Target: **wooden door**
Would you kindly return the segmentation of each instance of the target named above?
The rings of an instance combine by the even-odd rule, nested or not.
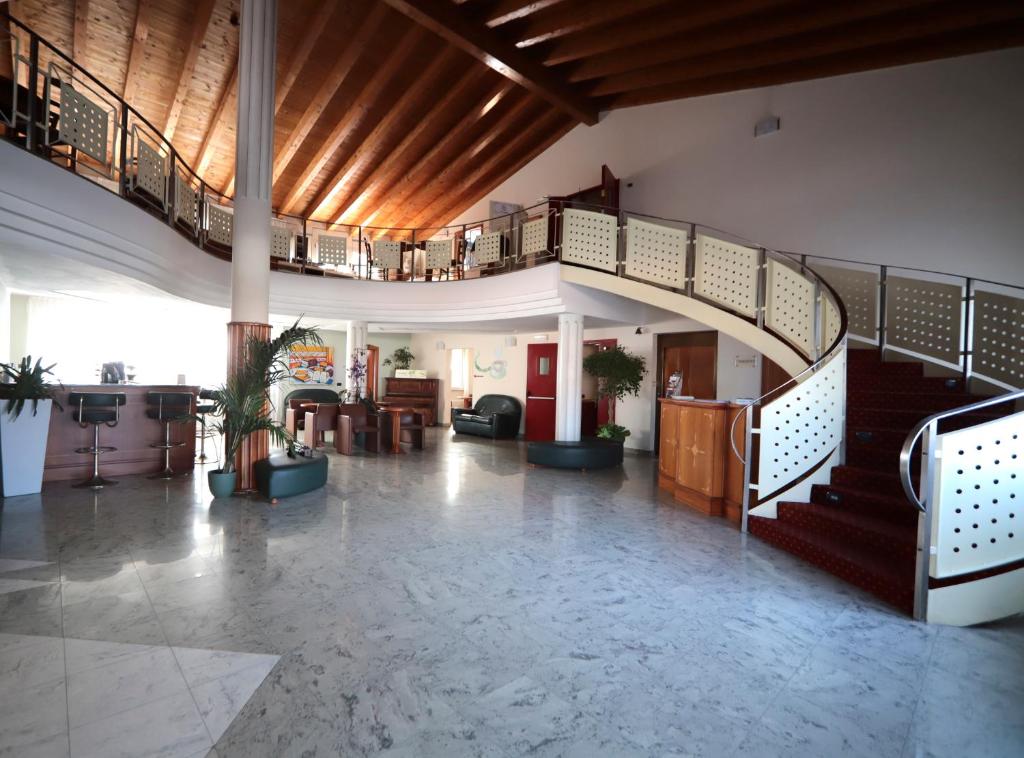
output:
[[[525,419],[525,435],[527,440],[536,441],[555,440],[555,405],[557,377],[557,344],[529,344],[526,383],[527,393]]]
[[[659,471],[667,478],[674,479],[676,474],[677,452],[677,443],[679,408],[675,405],[663,402],[660,409],[660,425],[662,432],[659,450]]]
[[[376,399],[378,395],[379,383],[379,347],[374,345],[367,345],[367,361],[366,394],[372,399]]]
[[[658,336],[658,358],[657,373],[658,381],[657,396],[664,396],[668,378],[676,371],[682,372],[683,382],[679,394],[692,396],[699,399],[717,399],[717,332],[713,331],[680,333],[662,334]],[[655,439],[661,441],[660,414],[656,418]]]

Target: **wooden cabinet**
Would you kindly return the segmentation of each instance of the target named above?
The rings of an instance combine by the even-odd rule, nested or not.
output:
[[[721,516],[724,511],[724,493],[727,449],[728,445],[726,422],[728,404],[715,402],[680,401],[661,399],[661,430],[659,456],[659,485],[672,491],[676,499],[709,515]]]
[[[727,441],[726,454],[724,508],[724,515],[730,521],[739,525],[742,518],[742,510],[744,479],[744,466]],[[742,454],[745,444],[746,422],[745,405],[730,403],[728,408],[726,422],[726,433],[733,429],[733,444]],[[733,423],[736,416],[740,417],[733,428]]]

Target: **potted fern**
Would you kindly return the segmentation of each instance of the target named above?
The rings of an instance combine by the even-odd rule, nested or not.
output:
[[[26,356],[17,364],[0,364],[0,424],[0,494],[5,497],[38,493],[41,489],[49,422],[53,404],[62,409],[54,394],[61,385],[50,381],[53,365],[44,367],[40,358],[33,365],[31,356]],[[30,406],[31,413],[25,413],[26,406]]]
[[[274,385],[286,378],[289,369],[287,360],[288,350],[293,344],[322,345],[322,340],[316,327],[302,327],[298,320],[290,327],[283,330],[274,340],[266,341],[251,335],[245,346],[242,359],[225,383],[213,391],[214,414],[217,420],[209,425],[222,436],[224,443],[224,457],[221,469],[208,471],[208,483],[213,497],[226,497],[234,492],[237,479],[235,464],[236,455],[244,441],[253,433],[266,431],[277,445],[292,445],[293,441],[283,425],[273,417],[270,402],[270,391]]]
[[[645,359],[627,351],[620,346],[601,350],[586,357],[583,362],[583,369],[598,380],[598,398],[605,397],[610,398],[609,409],[609,422],[600,426],[597,431],[597,437],[623,443],[630,434],[630,430],[615,423],[615,401],[622,399],[629,395],[638,396],[643,378],[647,371]]]

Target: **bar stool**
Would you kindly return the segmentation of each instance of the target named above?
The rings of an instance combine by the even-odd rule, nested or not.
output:
[[[200,448],[199,453],[196,459],[198,463],[204,463],[208,460],[205,451],[205,440],[216,436],[215,432],[206,428],[206,415],[215,413],[216,409],[216,403],[214,401],[216,397],[216,390],[205,389],[201,389],[199,393],[199,399],[209,401],[204,403],[202,402],[197,403],[196,410],[196,415],[199,420],[199,428],[197,431],[197,436],[200,441]],[[215,457],[214,462],[218,462]]]
[[[173,448],[185,446],[185,442],[171,443],[171,425],[175,423],[184,423],[193,419],[193,394],[188,392],[148,392],[147,397],[147,403],[149,407],[146,412],[147,417],[157,420],[164,424],[164,439],[162,443],[154,443],[149,446],[164,451],[164,468],[159,472],[150,476],[151,479],[170,479],[177,475],[170,466],[170,453]]]
[[[91,478],[73,486],[77,488],[89,488],[98,489],[103,487],[117,485],[116,481],[104,479],[99,475],[99,457],[101,453],[116,451],[116,447],[99,445],[99,427],[102,423],[111,428],[116,427],[119,421],[119,408],[126,403],[126,393],[86,392],[70,392],[68,401],[73,410],[73,418],[83,429],[92,423],[93,427],[93,444],[89,447],[76,448],[76,453],[93,455],[93,472]]]

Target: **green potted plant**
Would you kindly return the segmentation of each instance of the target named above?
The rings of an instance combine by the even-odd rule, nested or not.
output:
[[[61,384],[49,382],[53,366],[44,367],[40,358],[33,365],[31,356],[26,356],[17,364],[0,364],[0,375],[3,381],[0,385],[0,398],[3,402],[0,412],[0,493],[5,497],[38,493],[41,488],[51,408],[55,405],[62,410],[54,395]],[[31,408],[31,413],[24,413],[27,403]]]
[[[597,437],[622,443],[631,434],[628,429],[615,423],[615,401],[630,395],[639,396],[642,380],[647,371],[645,358],[626,351],[620,345],[590,354],[583,361],[583,369],[598,380],[598,396],[610,398],[609,407],[609,422],[598,428]]]
[[[394,365],[395,369],[409,369],[416,358],[407,347],[402,346],[396,349],[391,356],[383,361],[383,366],[389,366]]]
[[[237,478],[235,463],[236,454],[245,440],[253,433],[267,431],[274,443],[291,446],[293,441],[283,425],[272,417],[270,402],[270,389],[288,375],[287,353],[293,344],[322,345],[322,339],[315,327],[302,327],[297,320],[292,326],[284,330],[273,340],[265,341],[253,336],[248,339],[240,363],[224,384],[213,392],[215,422],[208,423],[216,432],[222,435],[224,443],[224,457],[221,469],[208,471],[208,482],[213,497],[226,497],[234,491]]]

